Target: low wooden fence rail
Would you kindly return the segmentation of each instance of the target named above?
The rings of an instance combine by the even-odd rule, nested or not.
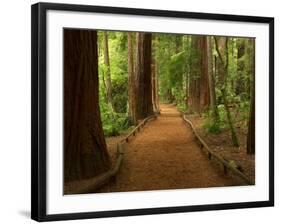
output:
[[[89,179],[77,181],[74,181],[70,183],[67,183],[64,189],[64,193],[67,194],[74,194],[89,193],[93,192],[103,185],[105,184],[116,175],[119,171],[123,161],[124,155],[124,144],[126,144],[133,135],[134,137],[139,130],[149,121],[153,119],[156,119],[158,117],[155,115],[151,115],[140,122],[127,136],[117,143],[117,157],[115,165],[108,171],[98,176]]]
[[[181,113],[184,120],[186,122],[190,125],[191,129],[198,141],[201,149],[205,149],[208,155],[208,158],[211,159],[213,158],[223,165],[224,171],[226,174],[227,170],[229,170],[233,173],[239,177],[246,183],[250,185],[254,185],[254,182],[251,180],[243,173],[230,163],[220,156],[215,153],[215,152],[211,150],[204,140],[200,137],[191,121],[187,118],[185,114]]]

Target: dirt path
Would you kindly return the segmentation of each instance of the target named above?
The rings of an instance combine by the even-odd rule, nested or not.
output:
[[[146,190],[173,189],[206,187],[244,185],[239,179],[230,175],[224,175],[222,168],[208,160],[206,155],[202,153],[195,141],[191,131],[181,118],[179,113],[173,105],[163,104],[161,107],[161,115],[154,121],[150,121],[125,147],[125,153],[124,162],[115,180],[110,183],[99,190],[99,192],[141,191]]]

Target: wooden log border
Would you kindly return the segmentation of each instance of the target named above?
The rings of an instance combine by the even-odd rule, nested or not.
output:
[[[74,181],[70,183],[68,183],[64,190],[64,194],[74,194],[91,193],[98,189],[100,187],[109,182],[112,178],[116,176],[120,169],[123,162],[124,156],[124,144],[126,144],[132,136],[135,136],[140,130],[148,121],[153,120],[157,118],[157,115],[151,115],[140,122],[127,136],[117,143],[117,159],[115,165],[108,171],[95,177],[89,179],[78,181]]]
[[[254,182],[248,177],[243,173],[240,171],[235,167],[230,164],[224,159],[209,148],[209,147],[206,143],[200,136],[197,132],[194,126],[190,120],[186,117],[186,115],[181,112],[183,120],[188,123],[192,130],[192,131],[196,138],[199,142],[200,147],[203,151],[203,148],[207,153],[209,161],[210,160],[213,158],[218,162],[222,164],[223,166],[224,172],[226,175],[228,170],[232,171],[232,173],[239,177],[246,183],[249,185],[254,185]]]

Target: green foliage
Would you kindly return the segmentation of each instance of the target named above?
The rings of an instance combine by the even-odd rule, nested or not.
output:
[[[236,114],[239,114],[239,117],[237,118],[240,122],[242,120],[246,121],[245,120],[247,121],[249,119],[250,103],[249,101],[248,101],[241,101],[243,102],[239,102],[239,106],[238,106]]]
[[[229,128],[227,121],[227,115],[224,104],[221,104],[217,106],[220,120],[215,122],[212,118],[210,110],[205,116],[206,118],[203,127],[207,132],[216,134],[221,132],[223,128],[223,130],[228,130]],[[240,102],[241,101],[237,102],[236,107],[231,108],[231,112],[234,116],[234,123],[236,123],[242,121],[247,121],[249,118],[249,114],[250,104],[248,101]],[[235,98],[239,99],[239,96]]]
[[[103,47],[103,37],[102,32],[98,32],[99,44],[99,96],[101,116],[103,127],[104,132],[106,137],[118,135],[124,131],[129,128],[129,121],[127,113],[127,108],[128,96],[127,92],[128,88],[127,84],[128,80],[127,73],[127,37],[126,33],[116,32],[108,32],[108,42],[109,52],[110,66],[111,67],[107,68],[104,63]],[[115,111],[112,110],[111,106],[107,103],[106,96],[105,81],[104,79],[107,69],[109,69],[111,78],[112,90],[112,103],[114,107]]]
[[[187,112],[188,111],[188,107],[187,107],[186,103],[181,103],[176,105],[178,110],[182,112]]]
[[[128,129],[129,125],[129,121],[128,117],[126,113],[117,113],[113,111],[112,110],[107,103],[100,103],[101,117],[102,122],[103,126],[104,133],[106,137],[112,136],[116,136],[123,132],[124,130]]]
[[[183,79],[183,75],[185,72],[186,65],[185,67],[186,56],[186,52],[185,51],[181,51],[181,52],[175,54],[171,56],[168,66],[170,81],[171,88],[172,87],[174,87],[182,85]]]
[[[217,106],[220,119],[220,122],[221,126],[226,126],[227,117],[225,116],[227,116],[224,104],[221,104]]]
[[[220,133],[222,128],[222,124],[221,119],[219,120],[214,120],[214,116],[211,114],[214,113],[210,110],[202,114],[204,119],[204,122],[202,126],[205,130],[207,133],[211,133],[216,134]],[[225,113],[222,107],[219,107],[222,109],[218,109],[219,115],[219,116],[222,115],[219,111],[223,111],[223,113]],[[224,117],[226,116],[224,115],[223,115]]]
[[[209,119],[207,119],[203,125],[203,127],[206,131],[210,133],[217,134],[221,132],[221,128],[219,123],[218,122],[214,122]]]
[[[127,111],[127,105],[128,97],[127,90],[127,86],[128,80],[127,82],[127,77],[120,77],[113,80],[112,81],[112,90],[114,109],[115,107],[116,112],[122,113],[126,113]]]
[[[227,77],[226,82],[219,79],[219,75],[218,68],[219,64],[218,53],[215,49],[214,40],[211,47],[212,69],[215,82],[214,84],[219,120],[215,121],[210,110],[206,111],[206,118],[203,126],[208,133],[218,133],[224,129],[229,129],[226,110],[223,99],[227,99],[230,109],[230,113],[233,118],[233,123],[249,119],[250,97],[250,90],[253,85],[253,68],[254,46],[250,38],[243,38],[229,37],[227,43],[227,52],[222,50],[222,57],[225,61],[228,56]],[[178,109],[184,112],[188,111],[187,99],[189,90],[193,80],[200,80],[202,71],[201,67],[202,61],[203,45],[198,45],[195,38],[191,35],[161,34],[153,34],[152,52],[153,58],[153,64],[157,65],[157,72],[159,88],[158,90],[160,101],[168,103],[176,103]],[[104,63],[104,49],[103,32],[98,32],[99,66],[99,80],[100,108],[104,131],[106,136],[112,136],[117,135],[127,130],[130,126],[130,120],[128,117],[128,69],[127,32],[108,32],[108,45],[110,66],[106,67]],[[105,82],[104,78],[109,68],[112,87],[112,102],[114,110],[108,105],[106,95]],[[134,40],[133,47],[136,47]]]
[[[156,59],[159,65],[159,70],[158,74],[160,83],[160,97],[163,102],[174,102],[178,104],[183,104],[186,97],[186,81],[188,73],[188,63],[187,63],[189,52],[187,51],[188,45],[188,40],[187,36],[170,34],[161,34],[159,40],[158,47],[156,53]]]

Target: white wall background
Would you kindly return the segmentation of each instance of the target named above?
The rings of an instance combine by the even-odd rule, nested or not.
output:
[[[30,214],[30,5],[36,1],[15,0],[11,1],[1,1],[0,16],[0,90],[0,184],[0,223],[36,223],[29,218]],[[102,224],[115,223],[127,224],[132,223],[224,223],[230,224],[245,223],[269,223],[275,223],[281,218],[280,177],[280,149],[281,145],[280,138],[280,120],[281,108],[278,98],[281,98],[281,80],[279,76],[280,68],[280,50],[280,7],[277,0],[258,1],[244,0],[227,1],[223,0],[189,0],[154,1],[150,0],[67,0],[59,0],[63,3],[69,3],[127,7],[159,9],[232,14],[238,14],[275,17],[275,65],[275,115],[275,136],[276,186],[276,206],[272,208],[240,209],[235,210],[215,211],[174,214],[141,216],[71,221],[59,223],[98,223]]]

